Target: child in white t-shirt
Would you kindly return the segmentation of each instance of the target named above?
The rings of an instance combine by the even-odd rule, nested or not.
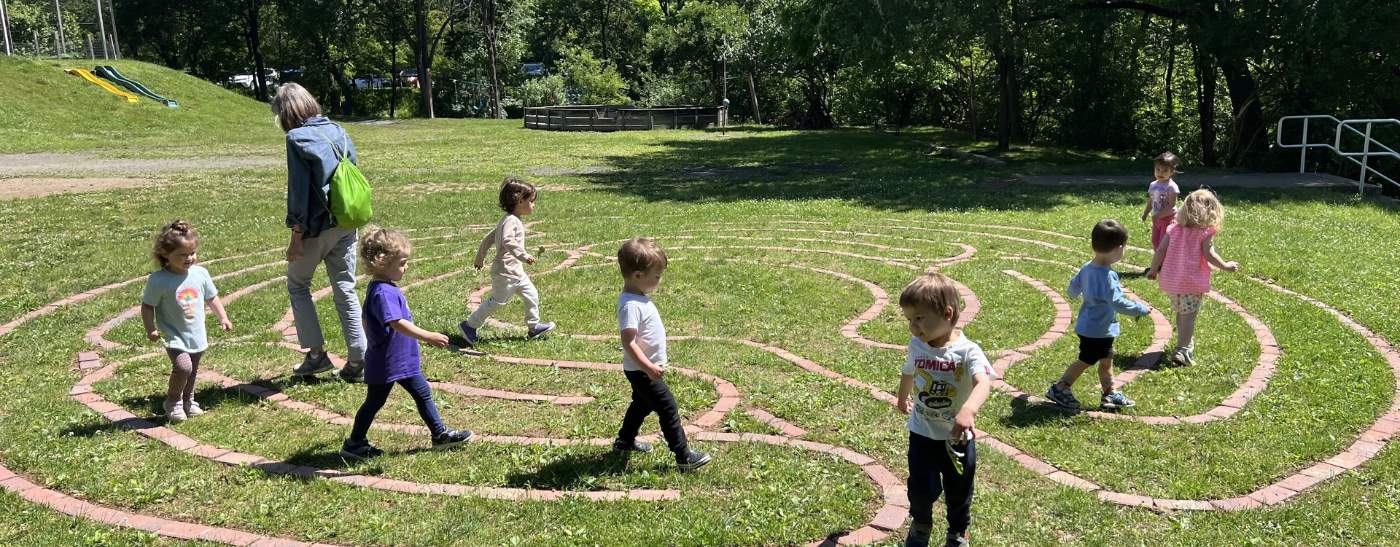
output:
[[[962,547],[968,544],[966,531],[970,523],[976,460],[974,436],[976,414],[989,395],[991,382],[997,375],[980,347],[955,328],[960,312],[959,296],[953,281],[943,274],[931,273],[916,278],[902,292],[899,302],[913,335],[908,348],[908,359],[901,373],[897,409],[910,416],[907,425],[910,432],[908,493],[912,523],[904,546],[909,547],[927,547],[932,529],[932,506],[941,494],[946,493],[947,521],[946,545]]]
[[[632,398],[613,447],[616,452],[651,452],[652,444],[636,440],[640,427],[648,415],[654,412],[658,415],[663,435],[682,471],[691,471],[710,463],[710,455],[689,448],[676,401],[663,378],[667,361],[665,327],[654,304],[647,296],[658,286],[667,265],[667,258],[663,250],[652,240],[645,238],[632,238],[618,250],[618,261],[624,281],[624,290],[619,297],[617,310],[623,355],[624,373],[632,387]]]

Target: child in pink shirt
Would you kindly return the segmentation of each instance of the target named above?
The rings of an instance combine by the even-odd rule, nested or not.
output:
[[[1172,353],[1170,361],[1182,366],[1195,365],[1193,339],[1197,316],[1202,306],[1205,293],[1210,291],[1211,266],[1230,272],[1237,271],[1237,262],[1225,262],[1216,252],[1213,245],[1213,237],[1223,225],[1224,209],[1214,193],[1205,188],[1191,192],[1183,203],[1174,223],[1168,228],[1156,250],[1147,278],[1159,280],[1159,288],[1168,294],[1172,308],[1177,314],[1177,346]]]
[[[1150,184],[1148,191],[1149,198],[1141,218],[1145,223],[1150,215],[1152,219],[1151,243],[1154,250],[1158,248],[1168,228],[1176,218],[1178,213],[1177,203],[1180,189],[1171,177],[1177,173],[1178,159],[1176,155],[1166,151],[1154,160],[1154,182]]]

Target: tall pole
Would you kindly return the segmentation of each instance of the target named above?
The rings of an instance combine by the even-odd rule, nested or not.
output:
[[[111,59],[108,49],[108,45],[106,39],[105,25],[102,7],[102,0],[96,0],[97,4],[96,5],[97,9],[96,12],[99,24],[99,35],[101,38],[103,55],[103,59]]]
[[[3,37],[5,53],[8,56],[13,54],[13,50],[9,28],[7,9],[4,0],[0,0],[0,28],[3,28]]]
[[[117,60],[122,58],[119,41],[117,33],[117,20],[114,13],[113,0],[108,0],[108,6],[110,19],[113,21],[112,39],[114,56]]]
[[[57,26],[56,53],[58,58],[62,58],[62,54],[66,49],[66,45],[64,42],[64,35],[61,11],[58,0],[54,0],[57,22]]]

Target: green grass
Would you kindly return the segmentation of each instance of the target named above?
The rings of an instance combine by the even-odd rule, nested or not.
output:
[[[469,264],[482,230],[463,227],[498,220],[494,187],[505,174],[519,173],[543,188],[528,245],[549,248],[530,269],[542,295],[544,319],[559,321],[564,334],[612,334],[619,278],[611,262],[587,255],[570,269],[542,275],[582,244],[611,256],[622,238],[657,236],[674,260],[654,298],[672,334],[760,340],[891,392],[897,385],[902,351],[861,347],[837,332],[873,302],[867,287],[811,268],[840,272],[873,282],[893,298],[917,272],[887,258],[922,268],[974,245],[975,259],[942,270],[976,291],[983,308],[965,332],[989,351],[1018,347],[1036,340],[1054,320],[1050,298],[1002,270],[1014,269],[1064,293],[1071,269],[1013,258],[1028,255],[1078,266],[1088,259],[1087,241],[1016,229],[1050,230],[1082,238],[1100,218],[1135,219],[1143,198],[1131,189],[1105,186],[1065,189],[984,184],[1023,173],[1147,171],[1146,161],[1028,146],[1003,170],[926,155],[905,140],[854,130],[808,133],[737,128],[726,138],[711,132],[569,134],[523,131],[516,122],[419,120],[396,126],[349,126],[376,192],[376,224],[420,230],[407,282],[466,271],[405,292],[420,326],[455,336],[455,324],[470,312],[466,296],[491,281]],[[755,443],[695,442],[717,460],[698,474],[680,475],[662,451],[620,463],[600,447],[473,444],[451,452],[425,452],[426,438],[378,431],[370,437],[391,454],[373,463],[347,464],[333,454],[349,430],[206,383],[198,393],[209,414],[174,427],[201,442],[273,458],[405,480],[584,491],[626,488],[678,488],[682,499],[670,502],[526,502],[397,494],[216,465],[118,428],[66,397],[85,332],[139,302],[139,282],[30,321],[0,341],[0,462],[31,480],[98,504],[283,537],[348,545],[791,545],[865,525],[879,504],[879,494],[854,465],[812,453]],[[1229,216],[1216,246],[1245,273],[1216,275],[1214,286],[1269,326],[1284,351],[1268,387],[1232,419],[1201,425],[1161,427],[1072,416],[1017,404],[995,393],[979,415],[978,426],[1022,450],[1113,490],[1161,497],[1212,498],[1242,495],[1340,451],[1394,402],[1396,378],[1367,342],[1322,310],[1245,277],[1259,276],[1327,302],[1390,340],[1400,339],[1400,288],[1393,273],[1399,225],[1395,207],[1324,192],[1220,188]],[[1,202],[0,323],[68,295],[150,272],[149,241],[158,225],[175,217],[188,217],[203,234],[202,261],[284,246],[282,169],[177,172],[168,186]],[[1400,545],[1400,453],[1389,447],[1364,466],[1273,508],[1236,513],[1162,514],[1122,508],[1050,482],[984,446],[981,453],[972,537],[978,545]],[[0,59],[0,79],[23,86],[0,111],[0,152],[79,150],[138,157],[202,157],[226,141],[239,153],[279,157],[284,147],[263,106],[169,71],[131,62],[119,67],[129,76],[181,102],[181,109],[128,104],[45,63]],[[742,411],[760,407],[810,432],[804,437],[868,454],[902,477],[906,474],[904,417],[866,393],[803,370],[769,353],[730,342],[672,342],[671,363],[733,381],[743,401],[715,430],[774,434]],[[620,373],[512,364],[424,348],[424,371],[432,380],[528,393],[593,396],[596,401],[567,407],[436,393],[448,425],[494,434],[586,439],[613,436],[628,398]],[[268,330],[287,310],[284,283],[275,281],[229,305],[235,332],[216,334],[203,366],[345,415],[357,410],[363,388],[289,378],[294,352],[265,345],[281,338]],[[1227,398],[1256,364],[1260,347],[1242,318],[1209,301],[1198,328],[1198,368],[1150,371],[1128,387],[1139,415],[1194,415]],[[61,515],[0,493],[0,545],[141,545],[174,543]],[[617,363],[618,344],[556,337],[526,342],[522,330],[487,328],[482,349],[494,355]],[[95,389],[140,416],[153,415],[169,366],[162,357],[128,363]],[[1011,368],[1006,381],[1035,395],[1062,372],[1077,350],[1071,334]],[[708,381],[674,374],[669,377],[688,420],[706,412],[719,397]],[[867,338],[901,345],[909,339],[896,305],[859,329]],[[1150,342],[1151,322],[1124,320],[1119,364],[1126,367]],[[142,348],[103,351],[108,362],[148,352],[136,319],[108,332],[108,340]],[[283,275],[275,265],[218,281],[223,294]],[[408,397],[396,392],[379,418],[386,423],[420,423]],[[278,260],[274,252],[209,264],[215,275]],[[1124,283],[1160,310],[1165,296],[1125,266]],[[345,350],[329,298],[318,303],[331,351]],[[707,177],[694,167],[776,166],[733,177]],[[531,168],[590,168],[607,168],[587,175],[529,175]],[[957,144],[954,133],[915,130],[915,138]],[[496,315],[508,324],[522,322],[516,301]],[[1129,222],[1134,245],[1146,246],[1147,226]],[[1069,249],[1008,240],[999,235],[1038,240]],[[1133,250],[1126,262],[1146,263],[1148,255]]]

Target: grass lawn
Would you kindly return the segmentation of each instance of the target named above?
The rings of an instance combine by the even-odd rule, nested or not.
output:
[[[964,331],[990,352],[1034,343],[1055,321],[1053,299],[1006,270],[1038,280],[1064,296],[1072,270],[1089,259],[1087,232],[1101,218],[1117,218],[1130,226],[1133,245],[1148,247],[1141,188],[1089,186],[1064,189],[1004,183],[1022,173],[1150,171],[1150,161],[1039,147],[1016,150],[1005,170],[929,155],[908,140],[859,130],[793,132],[744,127],[729,130],[576,134],[525,131],[517,121],[412,120],[393,125],[347,125],[375,191],[376,224],[417,231],[407,283],[457,274],[405,290],[419,325],[459,339],[454,326],[469,313],[468,296],[491,281],[470,265],[479,238],[499,217],[495,189],[504,175],[518,174],[542,188],[527,243],[541,258],[530,270],[541,293],[544,319],[560,322],[558,334],[528,342],[519,329],[483,329],[485,358],[424,348],[424,371],[431,381],[521,393],[593,398],[579,405],[516,401],[435,391],[445,422],[482,433],[588,441],[613,437],[629,396],[619,372],[513,363],[513,357],[616,364],[618,342],[569,337],[614,334],[618,273],[607,259],[628,236],[657,237],[673,260],[654,298],[672,336],[708,337],[670,343],[671,364],[732,382],[741,400],[707,431],[775,435],[780,431],[746,412],[760,408],[807,432],[800,437],[867,455],[902,479],[907,476],[905,418],[867,392],[811,372],[741,339],[780,348],[843,375],[893,393],[904,352],[860,345],[839,331],[875,301],[867,282],[893,298],[918,271],[973,246],[973,258],[941,269],[975,292],[982,308]],[[68,397],[85,333],[138,303],[143,283],[137,282],[32,319],[0,340],[0,463],[39,485],[120,510],[311,542],[355,545],[795,545],[866,526],[885,500],[858,465],[834,456],[759,442],[695,441],[715,462],[695,474],[680,474],[664,450],[620,460],[602,446],[471,443],[455,451],[427,452],[425,437],[375,430],[370,437],[390,454],[369,463],[346,463],[335,454],[349,428],[208,382],[197,393],[208,414],[171,428],[204,444],[287,462],[403,481],[582,492],[676,489],[672,501],[527,501],[399,493],[210,462],[126,430]],[[1395,275],[1397,208],[1321,191],[1220,188],[1229,215],[1216,245],[1243,273],[1216,275],[1214,287],[1262,321],[1276,337],[1282,354],[1266,389],[1229,420],[1168,426],[1074,416],[1022,404],[996,391],[978,416],[978,428],[1030,455],[1116,492],[1164,498],[1215,499],[1242,496],[1343,451],[1395,403],[1396,376],[1370,343],[1325,311],[1260,283],[1267,279],[1333,306],[1392,342],[1400,340],[1400,285]],[[200,261],[216,276],[276,261],[284,244],[284,169],[175,172],[163,186],[0,202],[0,324],[66,296],[150,273],[149,241],[162,222],[187,217],[203,235]],[[1364,465],[1271,507],[1237,512],[1160,512],[1117,505],[1052,482],[983,444],[971,534],[975,545],[1400,545],[1400,452],[1389,446]],[[0,152],[73,151],[141,158],[204,157],[226,148],[240,155],[281,157],[285,147],[264,106],[149,64],[119,64],[123,73],[182,103],[178,111],[121,101],[46,64],[0,59],[0,80],[25,82],[0,111]],[[329,412],[353,416],[365,388],[288,376],[297,358],[271,329],[288,309],[282,267],[275,264],[218,280],[222,294],[263,283],[228,306],[235,331],[213,333],[203,369],[275,390]],[[1249,377],[1262,351],[1248,323],[1219,303],[1207,301],[1198,332],[1197,368],[1152,370],[1126,388],[1140,416],[1189,416],[1215,407]],[[175,541],[66,516],[0,490],[0,545],[174,545]],[[162,357],[130,361],[93,386],[97,394],[143,418],[156,414],[170,364]],[[1004,379],[1024,392],[1039,396],[1076,356],[1073,333],[1017,362]],[[713,379],[670,374],[686,422],[705,416],[721,399]],[[105,363],[149,353],[138,318],[115,325],[104,337],[126,347],[102,350]],[[896,305],[856,329],[866,339],[903,346],[909,337]],[[1119,366],[1127,366],[1154,341],[1151,321],[1123,320]],[[378,421],[419,424],[411,399],[397,390]],[[1156,308],[1167,308],[1165,294],[1123,265],[1124,284]],[[329,298],[318,301],[331,352],[345,351]],[[915,138],[963,145],[956,134],[932,129],[909,132]],[[21,129],[9,123],[50,111],[54,121]],[[495,317],[518,325],[523,313],[517,300]],[[1087,407],[1095,407],[1091,373],[1077,386]],[[1150,255],[1130,250],[1125,262],[1144,265]],[[898,545],[903,527],[876,544]],[[591,249],[562,270],[570,251]],[[92,118],[85,105],[115,114]]]

